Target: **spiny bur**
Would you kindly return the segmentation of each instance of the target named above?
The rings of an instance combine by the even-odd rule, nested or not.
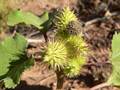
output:
[[[67,63],[66,61],[67,55],[67,53],[68,55],[67,50],[63,42],[61,41],[57,41],[53,42],[49,42],[48,45],[44,59],[44,62],[47,62],[50,67],[51,68],[56,71],[56,70],[60,70],[64,68]]]
[[[85,65],[85,57],[84,56],[80,56],[75,58],[74,58],[70,60],[69,59],[68,65],[64,68],[64,72],[67,77],[72,77],[76,76],[80,74],[81,67],[82,67],[84,63]]]
[[[69,11],[71,10],[67,7],[68,8],[65,8],[61,10],[59,10],[57,14],[56,14],[54,19],[54,23],[58,30],[65,30],[68,24],[72,21],[77,21],[77,18],[73,12],[74,11]]]
[[[82,37],[82,32],[81,34],[82,27],[81,27],[79,22],[73,11],[72,12],[69,8],[65,8],[61,10],[55,15],[55,16],[53,20],[54,23],[53,23],[56,27],[57,30],[55,31],[57,32],[54,38],[55,41],[49,42],[48,41],[48,45],[44,59],[45,63],[46,61],[50,67],[56,71],[59,70],[62,74],[64,71],[65,76],[72,77],[73,77],[80,74],[80,70],[83,65],[84,65],[86,57],[85,57],[88,50],[87,46],[85,42]]]

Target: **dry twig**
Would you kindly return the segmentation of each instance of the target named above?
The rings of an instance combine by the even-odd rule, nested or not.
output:
[[[98,90],[105,87],[112,86],[106,82],[101,84],[100,84],[91,88],[90,90]]]
[[[101,18],[98,18],[85,22],[85,26],[88,26],[94,23],[101,21],[107,20],[114,16],[116,16],[120,15],[120,12],[115,12],[111,13],[111,15],[105,16]]]

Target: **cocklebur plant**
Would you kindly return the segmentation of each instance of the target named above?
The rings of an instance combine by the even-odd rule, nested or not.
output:
[[[18,24],[23,23],[27,25],[32,25],[38,28],[38,29],[42,29],[43,28],[42,24],[46,22],[46,20],[47,22],[49,18],[48,16],[48,12],[46,12],[42,15],[40,16],[42,17],[39,17],[34,14],[30,12],[25,12],[21,10],[18,10],[18,7],[14,7],[18,5],[16,4],[21,4],[19,3],[23,1],[19,0],[0,0],[0,31],[5,31],[7,29],[7,25],[12,26],[14,26]]]
[[[72,11],[67,7],[63,9],[59,11],[58,12],[55,16],[54,23],[55,21],[55,25],[57,28],[58,29],[57,32],[55,39],[57,40],[61,40],[65,42],[62,43],[64,43],[67,49],[67,51],[68,55],[67,53],[68,62],[74,58],[74,59],[78,59],[79,56],[79,60],[81,56],[82,58],[85,57],[86,51],[88,51],[87,45],[86,44],[82,37],[81,29],[82,29],[81,23],[79,23],[79,22],[73,11]],[[84,60],[80,60],[84,62],[85,59],[82,59]]]
[[[65,76],[70,77],[70,78],[76,76],[80,74],[81,67],[85,64],[86,55],[88,50],[87,46],[85,42],[82,37],[82,33],[78,31],[82,30],[81,29],[81,27],[76,29],[72,28],[72,34],[70,28],[68,27],[74,27],[74,23],[72,23],[72,26],[71,25],[70,23],[72,22],[80,22],[77,19],[77,18],[73,12],[74,11],[69,11],[71,10],[67,7],[57,12],[57,13],[53,19],[54,23],[53,22],[53,26],[54,24],[57,30],[55,31],[57,32],[55,36],[54,41],[50,41],[46,44],[48,44],[48,46],[45,53],[44,58],[44,62],[48,64],[50,68],[54,70],[56,72],[57,78],[57,89],[61,89],[62,87]],[[80,25],[78,23],[76,24]]]

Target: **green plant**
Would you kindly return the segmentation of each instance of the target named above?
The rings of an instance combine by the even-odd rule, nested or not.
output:
[[[84,65],[85,61],[86,51],[88,51],[88,49],[86,46],[85,42],[82,37],[81,33],[75,34],[71,34],[69,28],[67,27],[71,26],[71,22],[79,22],[77,19],[77,18],[73,12],[67,7],[57,12],[57,13],[53,19],[54,24],[53,25],[57,28],[57,32],[55,37],[55,41],[49,41],[47,44],[47,49],[45,50],[44,57],[44,62],[48,64],[51,69],[55,70],[57,77],[57,89],[61,89],[64,81],[65,76],[70,77],[70,78],[76,76],[80,74],[81,67]],[[0,57],[2,57],[0,60],[0,65],[1,63],[0,70],[0,79],[5,87],[6,88],[13,88],[18,84],[20,83],[20,77],[23,71],[28,68],[34,64],[34,60],[26,55],[27,42],[24,37],[16,33],[15,36],[6,38],[0,44]],[[39,18],[33,14],[32,13],[15,10],[11,10],[6,14],[6,18],[4,22],[6,24],[2,26],[0,26],[4,29],[3,27],[12,26],[17,25],[15,24],[23,23],[31,25],[33,25],[38,28],[40,29],[43,28],[42,25],[44,22],[48,21],[48,13],[46,13],[42,16]],[[4,18],[5,17],[0,18],[3,20]],[[1,6],[6,9],[6,5],[5,7]],[[79,32],[79,28],[75,30],[78,30]],[[74,23],[72,24],[74,27]]]
[[[46,11],[40,18],[32,13],[28,12],[24,12],[20,10],[14,9],[15,6],[14,7],[10,7],[12,6],[8,4],[11,2],[14,2],[14,4],[17,2],[18,3],[21,1],[19,0],[15,0],[17,1],[12,0],[0,0],[0,31],[3,31],[7,29],[7,25],[12,26],[17,25],[15,24],[23,23],[28,25],[32,25],[38,28],[38,29],[42,29],[44,27],[40,26],[47,21],[49,19],[48,14]]]
[[[26,53],[25,51],[27,46],[27,42],[24,37],[18,34],[17,34],[13,37],[9,37],[5,39],[5,40],[0,43],[0,58],[1,56],[0,61],[0,80],[2,80],[3,81],[6,88],[14,88],[20,81],[20,77],[22,72],[26,69],[33,65],[34,61],[33,59],[27,57]]]
[[[75,34],[73,34],[69,33],[68,25],[69,26],[71,25],[69,25],[72,21],[77,22],[78,22],[77,18],[73,12],[68,8],[64,8],[63,10],[58,11],[54,19],[53,17],[54,24],[57,29],[57,32],[55,36],[55,40],[51,42],[51,41],[48,42],[48,46],[45,53],[44,58],[44,62],[48,64],[51,69],[55,70],[57,77],[57,89],[61,89],[64,81],[65,76],[70,77],[70,78],[76,76],[80,74],[81,67],[85,64],[85,61],[86,51],[88,51],[88,49],[85,43],[85,42],[82,37],[81,33]],[[78,29],[80,29],[79,27]]]
[[[13,26],[19,24],[20,23],[24,23],[28,25],[32,25],[38,28],[38,29],[42,29],[44,27],[40,26],[47,21],[49,19],[48,14],[46,11],[41,17],[39,17],[37,16],[32,13],[28,12],[24,12],[19,10],[14,10],[16,11],[11,11],[8,15],[8,19],[7,23],[9,26]]]

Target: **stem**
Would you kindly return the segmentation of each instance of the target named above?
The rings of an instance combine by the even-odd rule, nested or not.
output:
[[[106,82],[101,84],[100,84],[91,88],[90,90],[96,90],[106,87],[110,86],[112,85]]]
[[[27,42],[30,43],[42,43],[44,41],[40,39],[27,39]]]
[[[0,90],[4,90],[4,84],[1,80],[0,83]]]
[[[63,71],[56,71],[57,79],[57,90],[62,90],[64,81],[64,76],[62,72]]]

